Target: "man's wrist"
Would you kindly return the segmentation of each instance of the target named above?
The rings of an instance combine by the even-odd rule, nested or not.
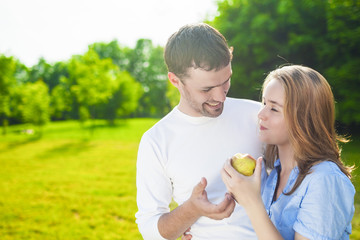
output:
[[[199,211],[194,203],[193,204],[191,197],[180,206],[183,208],[182,210],[186,216],[189,216],[189,218],[195,221],[203,215],[199,212]]]

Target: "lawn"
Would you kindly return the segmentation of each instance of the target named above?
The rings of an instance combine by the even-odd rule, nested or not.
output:
[[[78,122],[59,122],[48,125],[43,131],[43,138],[35,140],[34,136],[21,134],[21,129],[27,126],[12,127],[8,136],[0,138],[0,239],[47,239],[142,239],[138,231],[134,216],[136,208],[135,164],[138,144],[142,133],[157,121],[149,119],[135,119],[130,121],[119,121],[116,127],[107,126],[105,122],[99,121],[93,131],[81,128]]]
[[[137,209],[136,204],[136,188],[135,183],[136,157],[138,145],[141,135],[158,120],[154,119],[133,119],[131,120],[119,120],[115,126],[109,126],[103,121],[97,121],[92,129],[88,126],[82,126],[76,121],[57,122],[47,125],[43,130],[43,136],[39,139],[22,131],[32,127],[24,125],[9,127],[7,136],[0,136],[0,239],[4,240],[15,239],[34,239],[38,240],[67,239],[142,239],[138,231],[134,216]],[[354,139],[351,143],[344,145],[343,157],[350,164],[354,164],[360,157],[360,143],[359,139]],[[360,213],[356,212],[353,222],[353,233],[350,239],[360,239]],[[356,169],[353,180],[359,191],[360,170]],[[360,207],[360,197],[356,195],[356,206]]]

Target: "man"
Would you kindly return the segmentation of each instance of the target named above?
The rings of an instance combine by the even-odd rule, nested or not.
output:
[[[226,193],[226,188],[221,179],[220,171],[226,159],[238,152],[247,153],[258,158],[261,154],[261,145],[257,136],[257,113],[260,108],[260,103],[252,101],[227,98],[232,72],[231,66],[232,52],[229,48],[225,39],[217,30],[206,24],[185,25],[170,37],[166,46],[164,57],[169,71],[168,76],[171,83],[179,90],[181,98],[179,104],[168,114],[143,135],[139,147],[137,165],[137,196],[138,210],[136,216],[139,229],[144,239],[175,239],[181,235],[191,226],[190,236],[194,239],[218,240],[235,239],[257,239],[244,210],[234,202],[231,196]],[[173,198],[179,206],[170,212],[169,205]]]

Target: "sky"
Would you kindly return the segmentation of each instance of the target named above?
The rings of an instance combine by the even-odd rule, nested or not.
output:
[[[69,60],[73,54],[82,54],[86,52],[89,44],[97,42],[109,42],[116,39],[121,46],[134,47],[138,39],[143,38],[151,39],[155,45],[164,46],[169,36],[185,24],[200,22],[207,18],[212,19],[217,13],[217,7],[216,0],[0,0],[0,55],[13,56],[29,67],[36,65],[41,56],[49,63]]]

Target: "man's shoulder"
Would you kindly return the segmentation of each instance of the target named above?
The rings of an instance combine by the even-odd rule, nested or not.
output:
[[[261,103],[260,102],[248,99],[232,98],[227,98],[225,104],[226,108],[233,112],[234,111],[247,112],[247,113],[255,111],[256,112],[258,112],[259,111],[261,107]]]
[[[258,101],[253,100],[249,99],[236,98],[228,97],[226,100],[227,103],[233,105],[238,105],[249,106],[260,107],[261,105],[262,104]]]
[[[160,133],[165,131],[166,132],[169,127],[170,129],[170,126],[174,120],[174,109],[171,111],[162,118],[146,131],[143,135],[143,137],[147,135],[148,136],[158,135]]]

